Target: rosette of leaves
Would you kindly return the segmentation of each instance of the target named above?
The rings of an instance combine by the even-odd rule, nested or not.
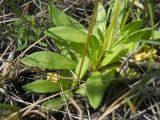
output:
[[[100,106],[104,94],[106,89],[115,77],[115,73],[120,66],[120,61],[122,57],[124,57],[135,48],[140,40],[149,40],[153,32],[151,28],[142,28],[143,23],[141,19],[134,20],[127,24],[123,23],[128,5],[125,1],[121,2],[118,0],[116,0],[113,8],[110,8],[112,13],[106,13],[105,9],[102,3],[98,3],[98,7],[94,21],[94,26],[92,29],[92,35],[89,36],[89,42],[87,43],[86,42],[88,35],[88,30],[76,20],[70,16],[66,14],[59,9],[49,4],[49,11],[51,18],[52,27],[44,31],[45,35],[53,39],[60,50],[61,54],[51,52],[47,51],[42,51],[34,53],[23,58],[21,61],[23,64],[33,67],[37,67],[45,69],[55,70],[56,69],[65,71],[68,73],[68,77],[73,77],[69,72],[71,69],[74,73],[79,79],[73,79],[73,85],[68,84],[68,86],[64,88],[64,90],[72,88],[77,87],[77,83],[88,73],[91,73],[82,87],[75,92],[83,95],[87,97],[91,106],[96,109]],[[29,91],[44,93],[51,92],[57,92],[62,90],[56,85],[59,83],[54,83],[50,81],[44,80],[39,80],[24,86],[25,89]],[[84,52],[84,46],[87,44],[87,53]],[[106,23],[107,21],[109,24],[106,28]],[[110,18],[107,16],[111,14]],[[65,85],[66,80],[63,84]],[[63,81],[62,79],[58,81]]]

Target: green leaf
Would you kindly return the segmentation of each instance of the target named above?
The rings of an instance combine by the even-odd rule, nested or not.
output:
[[[142,27],[143,23],[144,22],[140,19],[141,20],[136,20],[129,23],[123,27],[121,31],[123,35],[124,34],[129,34],[138,30]]]
[[[86,42],[87,34],[86,32],[79,30],[75,28],[65,26],[61,26],[59,27],[55,27],[51,28],[46,31],[45,30],[45,35],[46,35],[55,39],[59,38],[59,39],[72,42],[80,43],[84,43]]]
[[[94,27],[93,30],[93,35],[94,35],[99,38],[98,32],[98,28],[102,33],[106,30],[106,18],[107,18],[106,14],[105,9],[102,4],[103,3],[99,2],[97,14]]]
[[[82,56],[84,53],[84,44],[82,43],[74,43],[76,42],[72,43],[74,42],[70,43],[71,50],[72,48],[74,51]]]
[[[92,39],[90,40],[88,45],[90,46],[88,46],[89,52],[90,57],[93,62],[93,64],[97,64],[96,63],[98,59],[99,54],[101,49],[100,42],[97,37],[93,36],[92,35]]]
[[[60,54],[47,51],[39,51],[41,52],[37,52],[27,56],[22,59],[21,60],[22,63],[29,66],[33,67],[37,67],[47,69],[53,70],[54,69],[75,69],[77,65],[77,62],[61,55]]]
[[[105,86],[106,89],[110,84],[112,81],[113,79],[114,81],[116,71],[116,67],[114,66],[109,68],[108,66],[105,70],[102,71],[102,80]]]
[[[64,90],[70,89],[71,84],[71,80],[61,79],[59,79],[59,83],[63,89]]]
[[[88,69],[89,65],[89,58],[85,56],[84,61],[81,72],[80,77],[80,79],[84,76]],[[75,71],[75,72],[78,76],[80,68],[82,60],[82,57],[79,61],[79,62]]]
[[[111,49],[111,51],[107,52],[106,55],[101,64],[101,66],[105,66],[115,62],[119,62],[117,61],[121,60],[121,58],[125,56],[127,52],[127,49],[120,44],[116,46]]]
[[[154,33],[154,39],[159,40],[160,40],[160,31],[154,31],[153,35]]]
[[[51,99],[47,101],[43,102],[42,106],[41,104],[41,109],[44,111],[49,111],[47,112],[51,111],[54,112],[52,111],[58,112],[61,108],[62,110],[62,106],[63,107],[65,103],[64,100],[68,101],[70,97],[73,97],[73,92],[71,91],[64,91],[62,95],[64,96],[62,96],[57,98]]]
[[[81,87],[80,85],[80,89],[79,87],[75,92],[76,94],[80,94],[81,95],[86,96],[86,84],[84,83]]]
[[[57,98],[53,99],[46,101],[41,105],[41,109],[44,111],[48,110],[47,111],[53,110],[54,111],[55,110],[59,110],[63,107],[64,103],[65,102],[61,99],[63,98]]]
[[[26,85],[23,86],[23,90],[24,89],[27,91],[39,93],[44,93],[57,92],[61,90],[61,89],[58,83],[52,82],[48,80],[38,80],[36,81],[35,81]]]
[[[127,5],[127,0],[122,0],[124,1],[121,1],[118,12],[119,12],[119,15],[117,17],[117,23],[116,27],[118,30],[121,26],[122,25],[123,25],[124,20],[127,10],[128,6]]]
[[[128,50],[128,54],[129,53],[133,52],[133,50],[137,49],[139,45],[139,43],[137,42],[131,42],[129,43],[124,45],[124,47]]]
[[[48,10],[49,8],[49,12],[51,16],[52,22],[57,26],[68,26],[76,28],[86,29],[82,26],[84,25],[82,25],[77,21],[71,17],[69,16],[59,9],[50,4]]]
[[[105,87],[102,81],[102,77],[101,73],[97,71],[98,72],[93,72],[93,73],[87,80],[86,88],[87,96],[91,105],[94,109],[98,108],[101,103],[103,96],[103,95],[105,91]]]
[[[20,109],[21,108],[14,105],[7,104],[3,103],[0,103],[0,109],[3,110],[1,109],[5,110],[3,109],[8,110],[6,109],[13,111],[19,111]]]
[[[140,30],[139,30],[132,33],[128,35],[124,41],[122,42],[125,44],[127,44],[131,42],[137,42],[141,40],[142,38],[142,40],[145,39],[145,40],[150,38],[152,34],[152,29],[150,28],[145,28]]]
[[[103,34],[105,33],[100,31],[102,30],[98,29],[97,33],[98,31],[97,35],[98,33],[98,37],[100,41],[100,44],[101,46],[104,39],[104,35]]]
[[[0,120],[18,120],[20,117],[20,113],[18,112],[21,108],[17,106],[3,103],[0,103],[0,112],[1,110],[0,116]],[[15,113],[14,115],[12,114]]]
[[[156,45],[160,45],[160,44],[159,40],[154,40],[150,39],[152,40],[142,40],[140,41],[144,44]]]

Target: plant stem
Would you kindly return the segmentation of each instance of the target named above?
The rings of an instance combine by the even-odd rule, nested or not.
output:
[[[131,11],[133,5],[135,1],[136,0],[132,0],[131,4],[131,8],[130,6],[127,12],[123,22],[121,28],[123,28],[127,21]]]
[[[86,41],[85,45],[84,46],[84,52],[81,63],[79,72],[77,77],[77,81],[79,81],[81,72],[82,70],[83,65],[85,57],[88,51],[88,45],[89,41],[91,38],[91,37],[93,30],[94,25],[97,13],[98,7],[98,3],[99,5],[100,0],[96,0],[95,5],[93,12],[92,18],[89,25],[87,38]]]
[[[113,13],[113,14],[110,25],[109,26],[106,31],[106,32],[103,44],[101,53],[100,53],[98,61],[96,67],[97,65],[97,68],[101,67],[99,66],[102,58],[106,50],[106,47],[108,51],[110,49],[110,45],[112,38],[112,33],[114,29],[114,27],[116,23],[116,19],[118,15],[119,6],[120,0],[116,0],[115,3],[115,7],[116,7]]]
[[[152,4],[152,0],[147,0],[147,3],[149,15],[151,22],[151,26],[153,32],[154,30],[154,16]],[[153,40],[154,38],[154,33],[152,36]]]

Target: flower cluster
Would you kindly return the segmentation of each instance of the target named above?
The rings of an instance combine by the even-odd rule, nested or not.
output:
[[[156,60],[158,56],[156,53],[157,53],[157,50],[150,47],[151,46],[145,45],[144,44],[142,51],[141,49],[140,53],[135,54],[134,57],[137,62],[141,62],[146,60],[150,60],[148,59],[152,60]]]

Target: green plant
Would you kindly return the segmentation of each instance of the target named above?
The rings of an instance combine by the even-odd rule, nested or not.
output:
[[[27,15],[20,18],[20,19],[12,23],[9,24],[11,25],[7,25],[12,28],[10,32],[11,32],[11,36],[15,38],[16,48],[17,46],[17,51],[24,50],[22,49],[26,48],[29,42],[32,42],[38,39],[39,39],[40,33],[41,33],[40,29],[37,28],[35,22],[35,18],[34,20],[33,16],[27,16]]]
[[[121,58],[125,56],[138,46],[138,42],[142,40],[149,40],[152,34],[153,30],[150,28],[142,28],[143,23],[141,19],[137,19],[132,21],[127,24],[128,14],[125,18],[125,14],[130,12],[126,11],[128,7],[128,2],[124,0],[120,4],[120,0],[115,0],[114,5],[112,9],[110,20],[106,18],[108,18],[104,8],[102,4],[97,0],[90,25],[88,30],[82,25],[77,21],[70,16],[67,15],[59,9],[49,4],[49,12],[51,16],[51,23],[53,27],[45,31],[45,35],[49,37],[53,38],[56,44],[62,53],[60,54],[47,51],[42,51],[34,53],[25,57],[21,61],[22,63],[29,66],[52,70],[61,70],[60,77],[58,79],[63,88],[57,87],[59,83],[48,80],[39,80],[27,85],[23,86],[26,90],[34,92],[42,93],[53,92],[58,92],[62,90],[66,90],[72,88],[77,88],[79,81],[83,79],[85,75],[90,75],[89,76],[83,86],[77,89],[76,93],[82,94],[88,98],[90,104],[94,109],[98,108],[101,103],[104,94],[106,89],[114,79],[116,77],[115,74],[118,70],[120,66],[120,62]],[[106,22],[110,23],[106,29]],[[71,91],[70,96],[72,97],[73,93]],[[74,73],[72,74],[70,73],[70,69]],[[56,84],[52,87],[51,86],[52,84]],[[46,86],[50,84],[50,87]],[[69,94],[68,92],[64,94]]]
[[[1,111],[0,115],[0,119],[4,119],[10,115],[15,112],[17,112],[14,116],[13,116],[7,119],[9,120],[13,119],[11,120],[17,120],[19,118],[20,114],[19,115],[18,110],[19,112],[20,108],[14,105],[7,104],[3,103],[4,104],[0,103],[0,110],[4,110],[2,111]]]
[[[10,11],[13,11],[18,18],[18,19],[14,21],[9,23],[8,25],[7,23],[6,29],[8,29],[9,35],[14,39],[15,43],[17,49],[15,50],[20,51],[27,47],[29,42],[32,42],[38,39],[39,39],[41,32],[40,27],[37,27],[35,18],[33,16],[22,13],[23,12],[19,9],[17,7],[14,1],[10,0],[7,0],[3,2],[12,10]]]

